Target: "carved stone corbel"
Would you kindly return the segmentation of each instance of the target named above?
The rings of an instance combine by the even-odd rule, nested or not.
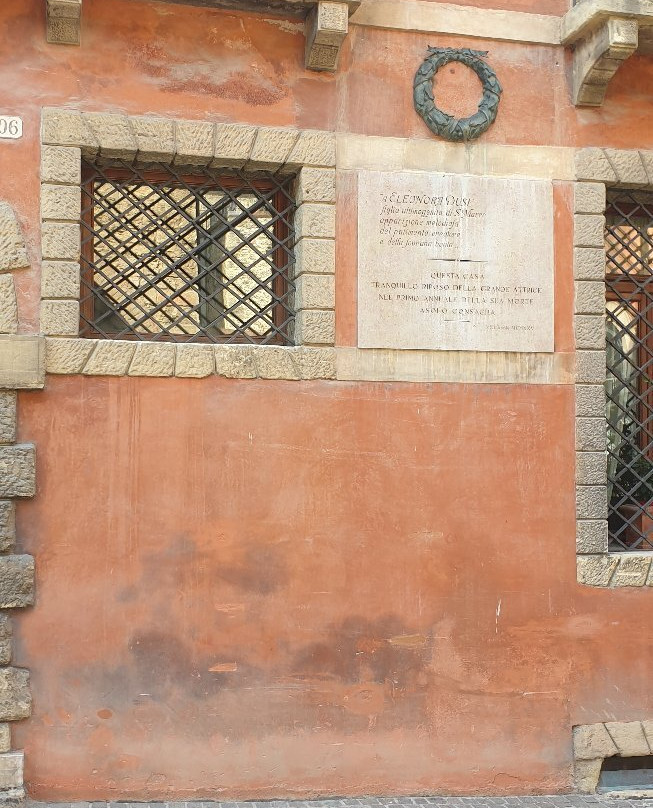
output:
[[[347,0],[343,2],[331,0],[319,0],[309,11],[306,20],[306,45],[305,64],[308,69],[319,71],[336,71],[338,60],[341,47],[348,32],[348,22],[350,14],[360,5],[360,0]]]
[[[60,44],[81,45],[81,20],[82,0],[46,0],[47,37],[47,43]]]
[[[609,17],[583,39],[576,43],[573,59],[573,101],[576,106],[601,106],[604,100],[608,85],[620,66],[638,49],[638,20],[619,17]]]

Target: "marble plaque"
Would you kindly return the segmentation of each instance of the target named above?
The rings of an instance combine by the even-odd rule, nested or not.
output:
[[[358,340],[361,348],[544,352],[553,352],[553,216],[552,185],[549,181],[438,174],[361,171],[359,175],[358,214]]]

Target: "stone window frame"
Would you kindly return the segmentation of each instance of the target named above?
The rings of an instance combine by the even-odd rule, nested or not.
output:
[[[43,108],[41,126],[41,280],[40,331],[46,338],[46,373],[118,376],[151,376],[199,378],[216,375],[232,378],[299,379],[335,379],[335,215],[336,137],[332,132],[109,113],[81,111],[67,108]],[[276,171],[296,174],[295,255],[295,346],[236,345],[112,340],[79,338],[81,211],[81,158],[100,157],[177,165]]]
[[[625,187],[653,190],[653,151],[624,150],[593,147],[578,150],[575,158],[573,264],[575,292],[574,321],[576,360],[576,526],[577,578],[579,583],[597,587],[653,587],[653,551],[608,552],[607,497],[607,462],[604,389],[606,361],[605,294],[605,254],[604,237],[607,188]]]
[[[602,765],[605,759],[611,757],[635,757],[648,756],[653,753],[653,720],[621,722],[615,721],[573,726],[573,746],[574,778],[576,789],[582,793],[595,793],[598,785]],[[625,786],[621,791],[630,792],[637,790]]]

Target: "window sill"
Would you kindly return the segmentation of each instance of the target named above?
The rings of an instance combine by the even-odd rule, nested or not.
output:
[[[577,579],[580,584],[596,587],[609,588],[620,588],[625,587],[634,588],[649,587],[653,588],[653,551],[642,552],[615,552],[577,556]]]

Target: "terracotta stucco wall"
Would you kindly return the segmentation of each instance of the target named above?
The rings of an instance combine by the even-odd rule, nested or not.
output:
[[[19,535],[37,563],[37,605],[15,620],[16,663],[31,669],[34,716],[14,729],[17,746],[25,748],[27,788],[40,798],[258,797],[315,794],[556,791],[571,788],[571,725],[613,719],[624,721],[653,715],[650,680],[653,591],[585,589],[576,583],[574,509],[574,394],[571,385],[469,385],[49,377],[45,391],[20,394],[20,431],[38,450],[38,495],[18,509]],[[32,268],[18,278],[22,331],[38,330],[38,127],[41,107],[52,106],[311,128],[396,137],[430,137],[412,109],[411,80],[429,44],[486,48],[505,88],[499,120],[484,138],[489,143],[553,146],[595,145],[652,148],[649,57],[634,57],[619,71],[602,109],[579,111],[568,101],[569,56],[561,48],[352,27],[337,75],[320,75],[303,70],[303,30],[288,20],[131,0],[85,0],[82,48],[46,46],[42,0],[5,0],[0,9],[0,37],[17,45],[3,52],[2,109],[25,118],[25,137],[0,147],[0,195],[17,209],[31,248]],[[355,345],[355,224],[350,175],[339,176],[337,345]],[[556,351],[573,350],[570,188],[556,183]],[[456,112],[476,105],[477,90],[463,69],[441,75],[440,92],[459,94]],[[562,14],[564,3],[505,2],[475,5]]]

